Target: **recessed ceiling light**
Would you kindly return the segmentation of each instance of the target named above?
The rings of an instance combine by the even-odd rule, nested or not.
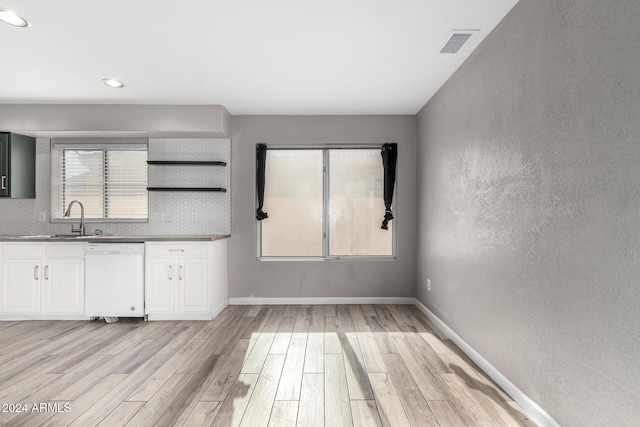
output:
[[[0,20],[8,24],[20,27],[25,27],[30,26],[30,23],[25,19],[14,12],[0,7]]]
[[[124,84],[116,79],[106,78],[101,81],[106,85],[113,88],[120,88],[124,87]]]

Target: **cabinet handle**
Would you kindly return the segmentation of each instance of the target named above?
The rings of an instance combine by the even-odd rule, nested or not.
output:
[[[168,266],[168,278],[169,280],[173,280],[173,266],[169,265],[171,266]]]
[[[179,267],[179,280],[183,280],[183,267],[181,264]]]
[[[6,190],[6,175],[2,175],[1,180],[1,188],[2,190]]]
[[[35,266],[34,267],[34,280],[39,280],[39,266],[37,265]]]
[[[184,249],[169,249],[170,252],[184,252]]]
[[[44,278],[45,280],[49,280],[49,265],[46,265],[44,268]]]

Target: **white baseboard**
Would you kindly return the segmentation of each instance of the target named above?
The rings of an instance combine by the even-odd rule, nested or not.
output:
[[[479,353],[466,342],[441,320],[419,301],[415,298],[415,304],[445,335],[450,339],[490,377],[516,402],[526,411],[529,416],[542,427],[561,427],[552,417],[516,386],[496,368],[490,363]]]
[[[229,305],[227,300],[226,300],[218,306],[210,313],[204,314],[182,313],[154,314],[147,314],[147,321],[179,321],[183,320],[204,321],[208,321],[212,320],[216,317]]]
[[[415,304],[415,299],[412,297],[298,297],[269,298],[251,297],[244,297],[242,298],[229,298],[229,305],[303,305],[350,304],[388,304],[411,305]]]
[[[211,315],[211,319],[213,319],[225,309],[229,304],[228,300],[225,300],[224,302],[214,309]]]
[[[87,316],[81,315],[22,315],[2,314],[4,315],[0,315],[0,321],[25,321],[58,320],[90,320],[91,318]]]
[[[147,314],[147,321],[181,321],[185,320],[190,321],[208,321],[212,320],[212,314],[203,314],[181,313],[171,313],[169,314]]]

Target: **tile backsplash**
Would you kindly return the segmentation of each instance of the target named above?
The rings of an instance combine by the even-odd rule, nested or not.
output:
[[[87,231],[91,233],[98,228],[106,234],[127,235],[198,235],[229,234],[231,227],[230,207],[231,193],[231,139],[171,138],[151,138],[149,142],[149,160],[215,160],[227,162],[227,166],[149,166],[149,186],[168,187],[222,187],[227,189],[227,193],[207,192],[149,192],[149,223],[101,223],[91,222],[87,224]],[[69,233],[71,224],[49,223],[50,203],[50,139],[38,138],[36,142],[36,199],[0,199],[0,234],[9,235],[54,234]],[[40,221],[42,212],[45,216],[45,221]]]

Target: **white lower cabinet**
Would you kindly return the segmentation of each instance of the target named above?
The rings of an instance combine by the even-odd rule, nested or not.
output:
[[[1,247],[0,268],[0,313],[3,317],[22,316],[29,318],[65,318],[82,316],[84,305],[84,252],[82,243],[3,243]]]
[[[226,264],[226,241],[217,241],[213,242],[202,242],[146,243],[145,254],[146,258],[145,265],[145,312],[150,320],[181,319],[212,319],[226,304],[227,299]],[[215,271],[211,256],[221,251],[220,247],[224,247],[224,271]]]
[[[43,273],[41,303],[41,314],[74,314],[81,315],[84,311],[84,258],[80,259],[47,259],[43,269]]]
[[[0,320],[43,319],[84,319],[84,279],[85,275],[84,242],[41,243],[33,242],[0,242]],[[149,320],[208,320],[213,318],[228,304],[227,281],[227,243],[225,239],[207,242],[146,242],[145,247],[145,314]]]
[[[208,299],[208,281],[206,269],[207,265],[206,259],[180,259],[178,267],[179,288],[178,307],[178,312],[206,312],[208,308],[207,297]]]
[[[175,301],[176,297],[175,284],[175,261],[172,259],[155,259],[150,257],[147,252],[145,266],[145,313],[170,313],[175,311]],[[145,251],[148,252],[149,248]]]
[[[2,270],[2,314],[39,314],[41,303],[40,299],[41,289],[40,280],[41,259],[37,258],[11,258],[3,257],[1,268]]]

